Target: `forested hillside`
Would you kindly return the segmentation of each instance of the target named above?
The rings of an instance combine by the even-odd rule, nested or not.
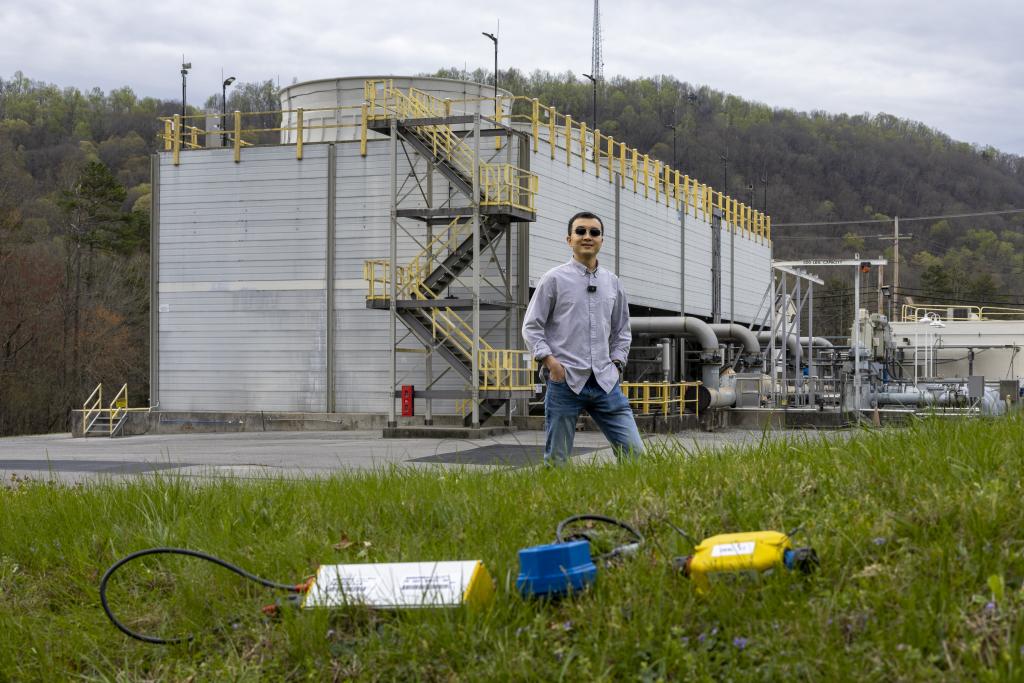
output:
[[[0,78],[0,434],[64,430],[70,413],[100,381],[114,391],[128,381],[133,405],[146,405],[148,371],[149,155],[158,148],[158,117],[179,112],[182,103],[138,96],[130,89],[82,91],[34,81],[18,73],[8,80]],[[610,80],[599,89],[598,127],[683,171],[771,214],[775,224],[966,213],[1024,208],[1024,158],[955,141],[923,124],[883,115],[853,115],[781,110],[667,77]],[[904,232],[914,236],[901,244],[903,294],[952,301],[1017,302],[1024,288],[1024,213],[905,223]],[[790,257],[888,253],[892,243],[874,237],[892,230],[888,223],[775,229],[775,256]],[[500,73],[500,86],[534,98],[592,122],[591,83],[568,74],[508,72]],[[229,94],[228,110],[261,111],[277,108],[273,82],[238,84]],[[443,70],[436,75],[493,82],[491,73]],[[845,284],[837,283],[821,295],[843,301]],[[219,109],[219,92],[206,99],[206,108]],[[837,315],[831,325],[840,330],[844,324]]]

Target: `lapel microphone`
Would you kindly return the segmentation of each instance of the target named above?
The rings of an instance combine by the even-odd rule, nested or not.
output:
[[[597,286],[595,285],[588,285],[587,290],[589,293],[593,293],[597,291]]]

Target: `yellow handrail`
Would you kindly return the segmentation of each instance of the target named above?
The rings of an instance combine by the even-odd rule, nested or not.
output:
[[[116,420],[120,419],[128,410],[128,388],[126,382],[112,400],[108,409],[110,417],[109,422],[109,431],[112,435],[116,425]]]
[[[302,159],[303,147],[311,141],[312,131],[357,128],[361,154],[365,155],[369,124],[393,116],[407,120],[450,116],[452,109],[505,112],[497,117],[503,125],[519,125],[533,136],[532,149],[538,153],[546,142],[553,160],[562,148],[568,165],[577,157],[581,171],[601,176],[603,154],[610,182],[617,170],[620,185],[644,196],[695,216],[710,220],[711,208],[721,208],[727,229],[735,230],[737,235],[763,243],[771,241],[770,217],[748,205],[722,195],[702,182],[627,145],[534,99],[518,96],[442,99],[418,89],[399,90],[391,79],[374,79],[364,82],[365,103],[351,106],[292,109],[268,112],[235,112],[233,126],[221,124],[224,130],[204,130],[206,114],[162,117],[164,149],[173,153],[174,164],[179,163],[179,152],[206,147],[210,134],[230,139],[238,160],[240,149],[255,143],[250,138],[265,133],[286,133],[296,146],[296,157]],[[469,145],[446,125],[416,126],[428,138],[434,151],[448,156],[467,176],[471,177],[473,155]],[[536,176],[514,166],[512,171],[501,172],[502,183],[515,187],[536,188]],[[243,118],[270,115],[285,117],[295,125],[272,127],[242,127]],[[495,185],[483,188],[485,205],[506,204],[511,194]],[[533,191],[519,192],[521,203],[513,205],[533,212]],[[497,167],[503,164],[480,164]],[[481,186],[485,174],[481,170]]]
[[[1024,319],[1024,308],[984,306],[957,304],[928,304],[924,305],[904,304],[901,309],[900,319],[904,322],[915,322],[921,320],[924,316],[937,317],[945,321],[969,320],[974,321],[1019,320]]]
[[[625,382],[620,385],[632,408],[639,414],[659,414],[665,416],[676,414],[682,415],[687,412],[687,406],[692,405],[692,413],[699,415],[699,400],[695,391],[693,398],[686,398],[686,392],[687,388],[700,387],[701,381],[676,383],[662,382],[641,382],[635,383]]]
[[[507,205],[533,213],[538,176],[511,164],[497,164],[480,161],[465,139],[457,135],[448,125],[435,123],[416,125],[416,119],[444,118],[450,110],[449,103],[413,87],[406,92],[394,87],[392,79],[367,80],[363,89],[369,105],[368,121],[382,120],[393,116],[416,128],[427,140],[434,154],[447,159],[467,177],[472,179],[475,168],[478,172],[483,206]]]
[[[536,371],[535,362],[527,351],[520,349],[495,349],[482,337],[479,341],[478,366],[480,374],[479,388],[483,390],[508,390],[517,391],[532,390],[534,386],[533,378]],[[472,326],[447,305],[429,309],[433,339],[443,339],[467,361],[472,361],[473,333]],[[437,295],[423,283],[427,273],[417,258],[406,267],[396,267],[397,289],[399,295],[419,300],[435,300]],[[364,277],[368,282],[368,300],[387,300],[390,295],[390,274],[389,261],[385,259],[374,259],[364,262]]]
[[[102,383],[99,383],[83,404],[82,427],[83,433],[87,432],[91,423],[90,416],[95,412],[97,417],[102,410]]]

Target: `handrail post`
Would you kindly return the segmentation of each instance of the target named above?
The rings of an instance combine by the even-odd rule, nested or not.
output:
[[[645,154],[643,157],[643,175],[644,195],[645,199],[649,197],[649,155]]]
[[[632,147],[631,172],[633,183],[633,188],[634,194],[638,192],[639,161],[639,153],[638,149]]]
[[[550,157],[553,161],[555,159],[556,141],[556,122],[557,112],[553,106],[548,107],[549,125],[549,135]]]
[[[241,112],[238,110],[234,110],[234,159],[235,163],[240,163],[241,136]]]
[[[303,156],[303,115],[304,113],[302,108],[297,108],[296,129],[297,133],[296,148],[296,156],[297,160],[302,160]]]
[[[531,120],[533,140],[533,151],[537,153],[539,145],[539,100],[533,97],[532,102]]]
[[[607,166],[609,181],[610,183],[614,182],[614,172],[613,168],[614,150],[614,140],[612,136],[607,137]]]
[[[173,155],[173,165],[177,166],[180,162],[181,134],[181,114],[175,114],[174,119]]]
[[[620,142],[619,169],[620,184],[623,189],[625,187],[626,171],[626,162],[627,148],[625,142]]]
[[[565,130],[566,152],[566,165],[571,166],[572,129],[572,119],[571,115],[565,115]]]
[[[587,125],[585,121],[580,123],[580,140],[579,138],[580,145],[581,167],[582,172],[586,172],[587,154]]]
[[[594,156],[593,159],[595,166],[595,173],[598,178],[600,177],[600,171],[601,167],[600,158],[600,145],[601,135],[599,129],[594,129],[593,136],[594,140],[593,147],[593,152]]]
[[[172,147],[172,139],[173,135],[171,119],[165,118],[164,121],[164,151],[171,151]]]

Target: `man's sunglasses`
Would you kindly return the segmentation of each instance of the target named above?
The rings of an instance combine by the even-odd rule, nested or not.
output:
[[[578,227],[574,229],[574,233],[578,236],[585,236],[589,233],[590,237],[595,237],[593,238],[601,237],[603,231],[599,228],[588,228]]]

